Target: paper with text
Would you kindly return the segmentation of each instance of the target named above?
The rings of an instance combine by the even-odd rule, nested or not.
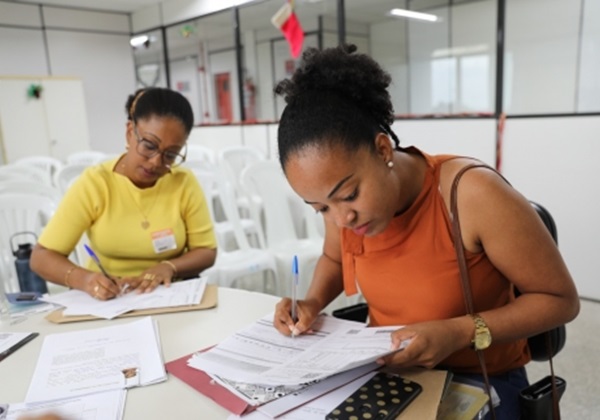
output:
[[[146,385],[166,380],[166,375],[155,324],[150,316],[137,321],[108,327],[54,334],[45,337],[25,401],[29,402],[71,397],[97,392],[119,389],[137,385]]]
[[[208,351],[195,354],[188,363],[192,367],[202,370],[210,374],[233,380],[272,385],[296,385],[322,379],[343,371],[376,361],[380,357],[390,354],[391,333],[401,327],[387,327],[367,328],[361,323],[343,320],[324,315],[320,316],[312,327],[313,333],[301,335],[293,338],[282,335],[273,326],[273,313],[235,333]],[[409,343],[403,342],[401,350]]]
[[[63,316],[91,315],[107,319],[111,319],[121,314],[135,310],[183,306],[198,304],[201,300],[206,287],[207,278],[199,278],[173,283],[168,287],[160,285],[153,292],[139,294],[133,291],[113,299],[105,301],[98,300],[83,291],[73,290],[62,293],[41,298],[45,301],[64,306]]]
[[[8,413],[6,420],[16,420],[23,416],[41,416],[45,414],[52,413],[66,419],[97,420],[119,420],[123,418],[124,409],[126,397],[126,390],[117,390],[100,393],[92,394],[79,397],[42,402],[9,404]]]

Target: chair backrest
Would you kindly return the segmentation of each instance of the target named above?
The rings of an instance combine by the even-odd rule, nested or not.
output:
[[[247,196],[247,191],[242,190],[240,183],[240,176],[243,170],[251,164],[257,162],[266,160],[266,156],[257,148],[246,146],[234,146],[225,148],[219,151],[217,156],[219,166],[223,169],[224,174],[232,185],[237,198],[238,197]]]
[[[297,221],[294,217],[294,209],[303,216],[305,203],[296,195],[289,185],[278,163],[270,160],[265,160],[250,164],[241,172],[240,181],[242,188],[260,196],[262,200],[265,223],[265,234],[268,247],[276,247],[278,243],[300,239],[298,232]]]
[[[64,194],[72,183],[89,165],[82,163],[74,163],[65,165],[56,173],[54,179],[54,183],[59,190]]]
[[[108,159],[110,156],[103,152],[90,150],[80,151],[69,154],[66,159],[66,164],[85,164],[90,166]]]
[[[52,180],[48,178],[48,173],[36,166],[25,164],[10,164],[1,166],[0,167],[0,177],[3,179],[14,179],[27,180],[45,184],[48,185],[52,185]]]
[[[8,180],[4,181],[0,180],[0,194],[13,193],[18,193],[37,194],[48,197],[57,202],[61,201],[62,193],[56,188],[49,185],[27,180]]]
[[[45,176],[45,183],[51,184],[55,173],[62,167],[63,163],[59,160],[55,158],[48,156],[30,156],[19,159],[14,162],[14,165],[24,165],[37,168],[44,172]]]
[[[189,144],[189,142],[186,146],[187,149],[186,154],[186,161],[184,162],[184,166],[193,161],[200,161],[207,162],[211,164],[216,164],[216,156],[215,151],[210,148],[202,145],[196,144]]]
[[[231,225],[233,229],[234,238],[237,243],[237,247],[241,250],[247,250],[251,248],[247,237],[242,225],[235,197],[235,192],[232,184],[227,179],[221,178],[217,183],[217,187],[218,189],[220,202],[221,202],[226,219]]]
[[[57,204],[54,200],[41,195],[18,193],[7,193],[5,194],[0,194],[0,256],[4,261],[12,255],[12,249],[17,247],[19,243],[32,241],[31,235],[23,236],[18,235],[13,238],[14,235],[20,232],[32,232],[39,237],[42,230],[52,216],[56,208]],[[11,279],[4,284],[7,290],[19,291],[18,281],[15,276],[14,270],[10,266],[8,271],[12,272]],[[1,271],[7,272],[6,268]]]

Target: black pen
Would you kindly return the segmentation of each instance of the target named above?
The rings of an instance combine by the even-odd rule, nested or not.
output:
[[[39,333],[31,333],[29,335],[0,354],[0,361],[4,360],[4,359],[29,342],[39,335]]]

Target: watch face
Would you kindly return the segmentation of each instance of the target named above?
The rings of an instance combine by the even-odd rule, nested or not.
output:
[[[475,342],[475,348],[479,350],[482,350],[488,348],[491,344],[491,337],[489,334],[485,333],[481,333],[476,335]]]

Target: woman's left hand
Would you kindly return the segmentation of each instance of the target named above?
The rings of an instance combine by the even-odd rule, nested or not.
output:
[[[149,293],[156,289],[157,285],[163,284],[167,287],[169,287],[174,275],[173,269],[169,265],[160,263],[142,272],[136,279],[137,284],[134,288],[137,293]]]
[[[453,353],[465,347],[465,340],[469,340],[465,335],[466,330],[458,318],[448,320],[430,321],[410,325],[395,331],[391,334],[392,350],[399,349],[401,344],[405,340],[410,340],[409,344],[401,351],[396,352],[384,358],[378,360],[378,363],[402,368],[416,366],[424,367],[429,369],[433,368]]]

